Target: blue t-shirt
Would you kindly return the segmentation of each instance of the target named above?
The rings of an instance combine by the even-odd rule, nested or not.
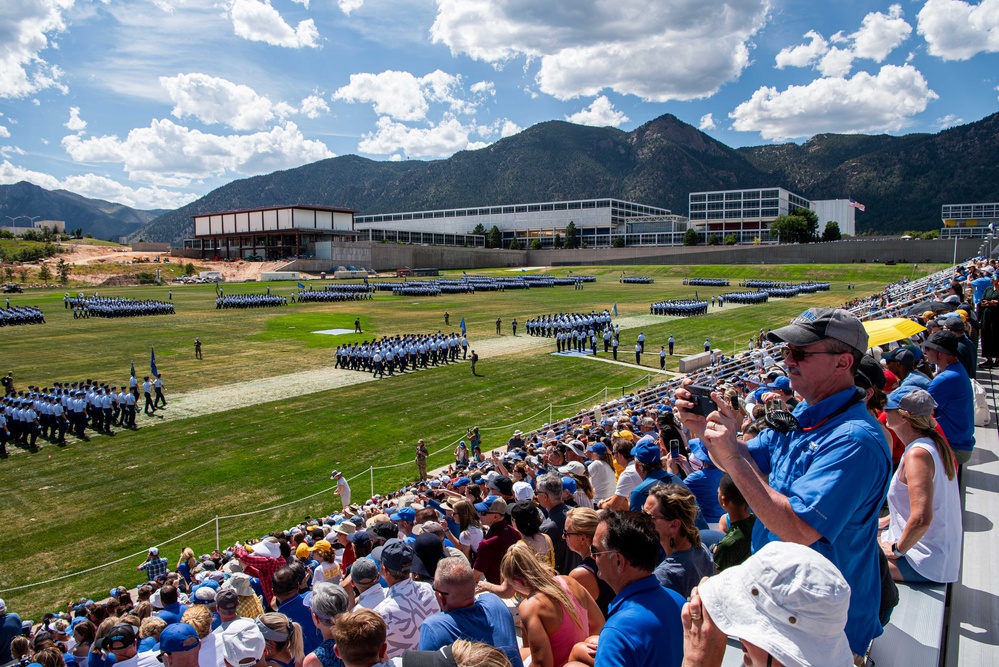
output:
[[[783,435],[769,428],[749,443],[750,451],[761,472],[768,475],[771,488],[787,497],[794,513],[823,536],[811,546],[838,567],[851,587],[850,606],[845,630],[853,653],[864,654],[871,640],[883,632],[878,619],[881,595],[881,582],[877,536],[878,514],[886,496],[891,474],[891,451],[880,427],[867,411],[863,401],[858,401],[838,415],[831,416],[854,398],[857,390],[852,386],[812,406],[802,401],[793,412],[802,429]],[[753,529],[753,551],[779,538],[758,518]]]
[[[724,473],[706,461],[701,470],[696,471],[687,476],[683,481],[694,495],[703,516],[708,523],[717,523],[725,512],[719,504],[717,494],[719,485]]]
[[[927,389],[937,404],[934,415],[941,427],[952,449],[970,451],[975,446],[974,431],[974,396],[969,377],[965,369],[959,362],[955,362],[942,371],[938,372]]]
[[[974,288],[973,300],[976,306],[982,299],[985,292],[992,283],[991,278],[987,277],[981,277],[969,282]]]
[[[683,485],[683,481],[665,469],[651,471],[648,476],[637,485],[633,490],[630,496],[630,502],[629,511],[641,512],[650,490],[658,485],[675,484]]]
[[[679,615],[685,600],[676,593],[659,585],[655,577],[651,574],[628,585],[616,595],[609,607],[609,617],[600,633],[594,667],[632,667],[637,664],[646,667],[680,667],[683,657],[683,629]]]
[[[167,624],[180,623],[183,613],[188,609],[188,605],[183,605],[178,602],[167,606],[154,614],[156,616],[164,620]]]
[[[11,641],[22,633],[22,621],[19,616],[15,613],[8,612],[0,617],[0,664],[6,664],[12,660],[10,649]]]
[[[524,667],[518,647],[516,633],[511,612],[499,597],[491,593],[484,593],[475,602],[473,606],[435,614],[424,620],[420,628],[419,650],[437,650],[459,639],[481,642],[503,650],[514,667]]]
[[[298,622],[301,626],[302,630],[304,655],[311,653],[324,641],[321,635],[312,621],[311,610],[303,604],[304,595],[296,595],[280,604],[277,610],[293,621]]]
[[[137,649],[137,653],[143,653],[148,652],[153,650],[158,643],[157,638],[153,636],[149,636],[140,640]]]

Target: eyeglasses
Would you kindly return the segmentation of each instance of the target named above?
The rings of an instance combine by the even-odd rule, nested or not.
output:
[[[642,510],[644,515],[648,516],[654,520],[667,520],[666,517],[659,515],[646,511]]]
[[[565,531],[565,529],[562,534],[563,538],[567,538],[570,536],[578,535],[582,535],[582,533]]]
[[[781,356],[785,361],[789,356],[796,362],[800,362],[804,361],[806,357],[816,355],[837,355],[842,353],[827,351],[806,351],[798,348],[784,347],[781,351]]]
[[[445,592],[440,590],[435,587],[433,587],[434,592],[435,592],[443,597],[448,597],[450,593],[449,592]]]
[[[596,544],[591,544],[589,551],[591,557],[595,558],[601,555],[611,553],[621,553],[616,550],[604,550],[600,551],[596,550]]]

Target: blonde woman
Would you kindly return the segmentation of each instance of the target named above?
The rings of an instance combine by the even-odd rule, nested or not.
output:
[[[509,582],[515,592],[526,597],[519,605],[524,647],[522,654],[525,659],[529,656],[535,667],[562,667],[568,660],[574,645],[590,636],[599,634],[604,624],[604,617],[594,600],[581,584],[569,578],[555,575],[554,571],[541,563],[528,545],[519,542],[510,547],[501,563],[501,572],[504,582]]]
[[[932,414],[937,405],[929,393],[920,389],[911,390],[907,387],[890,393],[886,403],[887,425],[906,446],[898,467],[891,480],[887,497],[889,513],[878,526],[885,531],[881,537],[881,546],[887,558],[893,579],[900,581],[950,583],[957,580],[961,562],[962,534],[962,518],[959,487],[956,477],[954,455],[946,440],[936,431]]]
[[[304,645],[301,626],[283,614],[271,612],[264,614],[255,620],[256,625],[261,631],[266,642],[264,656],[266,662],[269,667],[302,667],[304,662]]]
[[[325,581],[330,583],[339,584],[341,580],[341,570],[339,565],[335,561],[335,556],[332,546],[329,541],[324,539],[315,541],[314,547],[308,548],[313,558],[320,564],[313,570],[313,584]]]
[[[193,583],[193,571],[198,562],[192,549],[190,548],[184,548],[181,554],[175,569],[184,579],[189,586]]]
[[[457,639],[450,647],[457,667],[512,667],[509,659],[503,651],[495,647],[486,644]]]

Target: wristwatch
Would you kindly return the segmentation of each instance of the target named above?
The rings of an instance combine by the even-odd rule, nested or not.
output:
[[[891,548],[893,555],[899,558],[903,557],[905,553],[898,551],[897,546],[898,542],[894,542],[893,544],[892,542]]]

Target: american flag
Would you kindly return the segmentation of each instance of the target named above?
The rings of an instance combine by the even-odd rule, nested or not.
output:
[[[856,201],[852,197],[849,200],[849,206],[858,209],[862,212],[866,211],[866,206]]]

